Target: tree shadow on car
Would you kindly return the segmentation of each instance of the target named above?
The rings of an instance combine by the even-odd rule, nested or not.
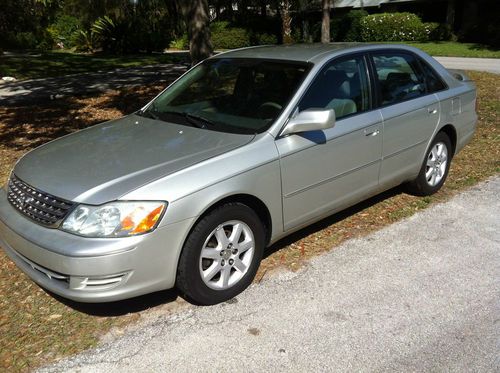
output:
[[[266,249],[264,253],[264,259],[276,253],[297,241],[310,235],[318,232],[360,212],[381,202],[401,194],[405,193],[405,189],[404,185],[400,185],[376,195],[359,203],[337,213],[331,215],[317,222],[307,226],[281,239]]]

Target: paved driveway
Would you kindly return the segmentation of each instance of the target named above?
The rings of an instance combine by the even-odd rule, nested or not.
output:
[[[437,60],[447,68],[454,69],[471,70],[491,72],[493,73],[500,74],[500,59],[486,58],[471,58],[449,57],[433,57]]]
[[[437,205],[367,237],[349,241],[329,253],[316,258],[305,268],[297,273],[284,272],[250,288],[233,302],[211,307],[190,307],[173,315],[164,317],[99,348],[47,368],[42,371],[115,372],[132,371],[136,372],[323,371],[407,371],[500,372],[500,199],[500,178],[496,177],[443,204]]]

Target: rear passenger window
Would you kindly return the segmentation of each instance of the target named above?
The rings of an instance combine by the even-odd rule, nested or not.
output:
[[[427,89],[428,93],[431,93],[443,90],[447,88],[446,86],[433,69],[425,62],[421,60],[420,63],[424,72],[426,79],[427,85]]]
[[[419,67],[418,62],[413,55],[401,53],[381,53],[373,56],[376,71],[380,89],[381,99],[382,105],[392,104],[404,101],[418,97],[426,93],[426,86],[424,76]]]
[[[362,56],[338,59],[330,63],[318,74],[299,104],[299,110],[301,111],[312,108],[325,109],[334,109],[337,120],[338,119],[361,112],[365,111],[370,109],[370,94],[365,62]]]

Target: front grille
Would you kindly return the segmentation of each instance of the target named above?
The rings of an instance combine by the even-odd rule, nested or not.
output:
[[[73,206],[73,203],[53,196],[38,190],[22,181],[12,174],[8,184],[8,200],[16,209],[26,216],[40,224],[51,227],[57,227],[66,216]]]

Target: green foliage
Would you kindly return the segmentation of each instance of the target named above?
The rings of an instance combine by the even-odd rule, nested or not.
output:
[[[360,23],[361,27],[361,33],[363,41],[396,41],[400,42],[409,41],[424,41],[428,40],[429,36],[420,18],[414,14],[405,12],[403,13],[385,13],[369,15],[361,19]]]
[[[258,34],[254,34],[252,38],[251,39],[251,44],[254,45],[270,45],[277,44],[278,42],[278,38],[274,35],[266,33],[262,33]]]
[[[106,15],[98,18],[91,26],[90,32],[93,36],[94,42],[97,43],[104,50],[116,53],[122,52],[125,50],[124,41],[124,36],[123,23],[120,28],[110,17]]]
[[[364,17],[368,16],[368,13],[364,10],[351,10],[344,16],[341,22],[341,27],[339,31],[339,36],[342,41],[351,42],[358,42],[362,40],[362,29],[361,22]]]
[[[232,49],[250,46],[250,36],[246,29],[235,27],[233,28],[229,27],[229,22],[215,22],[210,25],[211,31],[212,41],[214,49]]]
[[[74,47],[75,47],[76,51],[81,52],[93,52],[96,46],[96,42],[93,34],[89,29],[88,31],[82,30],[77,30],[72,38]]]
[[[72,40],[77,51],[84,52],[92,52],[99,48],[109,51],[116,51],[122,39],[119,34],[119,31],[116,26],[114,21],[109,16],[105,16],[99,18],[94,22],[89,30],[76,30],[72,36]]]
[[[362,37],[361,33],[362,29],[361,20],[369,14],[364,10],[352,10],[341,16],[334,16],[330,22],[330,36],[332,41],[339,42],[351,42],[362,41]],[[321,37],[321,21],[314,24],[311,31],[314,40],[319,41]]]
[[[236,20],[230,24],[231,27],[238,27],[246,29],[250,35],[251,40],[256,38],[256,35],[263,34],[267,34],[277,36],[275,37],[281,36],[282,32],[282,19],[278,16],[264,16],[252,14],[237,14]]]
[[[180,38],[177,38],[171,41],[169,45],[169,48],[173,49],[182,50],[188,50],[189,48],[189,40],[187,34],[183,34]]]
[[[424,23],[424,27],[425,31],[428,36],[429,40],[434,41],[447,41],[452,40],[453,36],[452,30],[451,26],[445,23],[427,22],[429,23]]]
[[[74,39],[76,31],[80,29],[81,27],[79,20],[75,17],[67,15],[62,15],[57,17],[55,22],[50,25],[47,30],[54,42],[63,44],[65,48],[72,48],[74,45]]]
[[[211,23],[210,27],[213,45],[215,49],[232,49],[244,47],[252,45],[275,44],[277,43],[277,38],[273,35],[263,33],[251,35],[247,30],[239,27],[231,27],[231,23],[226,21],[224,21]],[[187,34],[183,34],[180,38],[176,38],[169,43],[169,48],[183,50],[189,49],[189,40]]]
[[[95,33],[97,35],[103,38],[107,37],[112,38],[116,28],[115,22],[108,16],[104,16],[99,18],[92,24],[91,31]]]
[[[230,28],[230,22],[226,21],[219,21],[215,22],[212,22],[210,25],[210,29],[212,33],[214,32],[218,32],[226,30],[229,28]]]
[[[10,47],[22,49],[35,49],[39,42],[38,38],[36,36],[33,32],[21,32],[17,33],[9,33],[6,35],[8,40],[8,44]]]

